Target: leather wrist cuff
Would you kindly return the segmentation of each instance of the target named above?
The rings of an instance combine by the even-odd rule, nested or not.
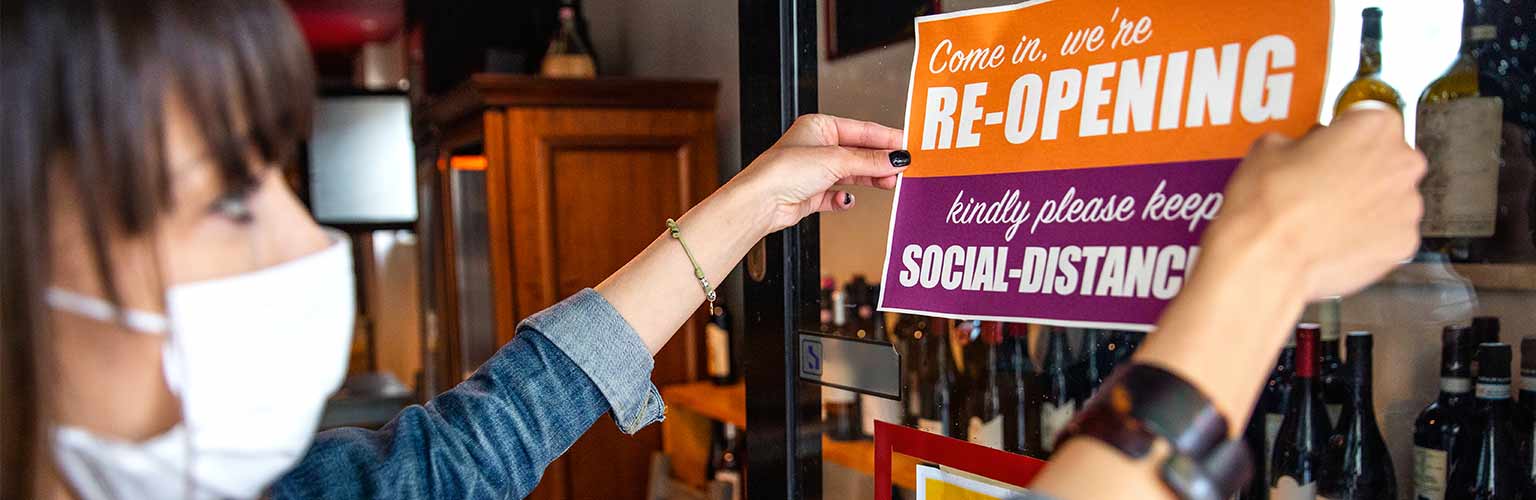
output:
[[[1171,452],[1161,465],[1160,480],[1182,499],[1217,500],[1230,497],[1252,474],[1252,460],[1245,445],[1240,441],[1226,439],[1228,424],[1200,391],[1173,373],[1154,366],[1134,364],[1117,370],[1064,430],[1058,442],[1077,435],[1090,436],[1114,447],[1132,459],[1144,459],[1159,439],[1168,441]]]

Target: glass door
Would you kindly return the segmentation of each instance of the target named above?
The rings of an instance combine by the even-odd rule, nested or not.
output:
[[[1536,125],[1536,49],[1531,49],[1536,5],[1520,0],[1440,0],[1420,2],[1333,0],[1331,12],[1299,12],[1294,15],[1329,16],[1331,27],[1328,75],[1319,122],[1326,124],[1338,99],[1398,99],[1409,141],[1429,158],[1421,252],[1375,285],[1355,295],[1310,304],[1297,323],[1318,326],[1317,371],[1332,430],[1355,392],[1349,358],[1364,331],[1374,340],[1370,406],[1386,449],[1396,498],[1433,498],[1437,489],[1467,484],[1468,478],[1450,478],[1454,457],[1478,452],[1446,445],[1447,421],[1461,422],[1469,439],[1494,440],[1484,428],[1504,428],[1518,455],[1508,471],[1529,482],[1536,459],[1532,422],[1536,415],[1536,196],[1532,146]],[[876,311],[894,194],[855,187],[856,210],[816,217],[768,238],[749,258],[746,280],[749,498],[914,498],[923,484],[978,484],[976,491],[1008,491],[1016,487],[997,474],[1028,474],[1050,455],[1057,430],[1149,333],[1130,329],[1079,328],[1069,324],[995,322]],[[912,17],[1013,3],[978,0],[740,0],[743,160],[757,156],[800,114],[819,112],[903,127],[914,54]],[[1289,348],[1276,365],[1245,435],[1259,470],[1243,498],[1270,498],[1271,458],[1299,362]],[[1511,409],[1507,423],[1491,423],[1478,408],[1496,407],[1498,374],[1474,371],[1480,350],[1510,352]],[[890,424],[877,447],[878,421]]]

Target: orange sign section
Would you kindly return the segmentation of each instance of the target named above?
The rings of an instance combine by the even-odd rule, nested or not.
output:
[[[924,177],[1021,172],[1181,162],[1241,157],[1258,135],[1270,131],[1299,136],[1314,125],[1326,77],[1330,18],[1329,0],[1297,0],[1285,2],[1214,2],[1207,0],[1042,0],[1030,3],[918,18],[911,90],[907,110],[906,145],[915,158],[905,176]]]

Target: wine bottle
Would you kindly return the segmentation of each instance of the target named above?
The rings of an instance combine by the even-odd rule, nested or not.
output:
[[[541,64],[540,75],[547,78],[592,78],[596,76],[596,64],[592,54],[591,46],[582,38],[575,7],[571,5],[564,5],[558,11],[560,25],[549,44]]]
[[[1318,323],[1320,339],[1318,345],[1319,356],[1318,365],[1318,378],[1321,385],[1322,396],[1329,416],[1329,430],[1338,421],[1343,407],[1350,397],[1348,376],[1344,372],[1343,363],[1339,356],[1340,341],[1340,326],[1337,315],[1337,307],[1333,308],[1334,313],[1331,317],[1328,313],[1329,308],[1325,303],[1320,317],[1323,321]]]
[[[1100,373],[1106,378],[1112,374],[1117,366],[1121,365],[1129,356],[1125,353],[1128,349],[1128,336],[1131,332],[1115,330],[1105,330],[1104,352],[1100,359]]]
[[[589,26],[581,0],[562,0],[562,5],[570,6],[574,11],[576,34],[587,49],[587,53],[592,60],[595,73],[601,66],[601,60],[596,45],[591,38]]]
[[[940,435],[955,437],[952,430],[956,427],[953,417],[954,411],[953,398],[956,384],[953,366],[953,360],[950,354],[949,329],[949,321],[935,317],[930,323],[930,332],[932,339],[928,345],[930,349],[925,359],[925,372],[926,390],[918,425],[921,430]]]
[[[1519,428],[1522,447],[1521,455],[1525,469],[1522,475],[1525,480],[1523,500],[1536,500],[1536,336],[1525,336],[1521,342],[1521,389],[1519,395],[1519,408],[1522,417]]]
[[[1491,316],[1477,316],[1472,319],[1471,324],[1471,329],[1473,333],[1476,344],[1489,343],[1497,343],[1502,342],[1500,335],[1501,326],[1499,318]]]
[[[923,408],[924,393],[927,382],[924,378],[926,358],[931,337],[928,333],[928,317],[912,314],[901,314],[892,329],[893,335],[900,338],[900,351],[905,361],[902,365],[902,394],[903,424],[916,427]]]
[[[1350,399],[1345,406],[1330,438],[1325,458],[1322,481],[1319,487],[1320,497],[1332,500],[1397,500],[1396,477],[1388,448],[1382,437],[1375,415],[1372,388],[1373,340],[1369,332],[1353,331],[1346,338],[1347,360],[1346,370],[1348,374]]]
[[[1428,85],[1419,98],[1415,143],[1428,161],[1428,170],[1420,185],[1424,208],[1421,224],[1422,246],[1424,250],[1442,253],[1458,263],[1481,260],[1480,250],[1495,233],[1498,207],[1502,100],[1494,96],[1485,96],[1481,90],[1478,56],[1488,54],[1497,44],[1498,31],[1487,10],[1479,7],[1483,0],[1464,0],[1462,41],[1457,57],[1447,71]]]
[[[822,386],[824,417],[827,436],[835,441],[849,441],[861,439],[862,422],[859,412],[859,399],[856,393],[847,390],[826,386]],[[848,328],[846,309],[846,292],[834,289],[831,293],[832,330],[837,334],[844,334]]]
[[[859,338],[870,338],[876,333],[875,328],[877,321],[873,293],[874,289],[863,275],[855,275],[844,287],[844,292],[847,302],[846,306],[848,310],[854,313],[848,329],[852,336]]]
[[[1478,346],[1476,357],[1476,377],[1474,387],[1476,410],[1465,421],[1464,434],[1457,439],[1454,445],[1450,474],[1446,489],[1446,498],[1478,500],[1518,500],[1522,483],[1520,458],[1517,454],[1513,418],[1514,408],[1510,395],[1511,347],[1502,343],[1485,343]]]
[[[717,385],[727,385],[736,383],[739,379],[738,360],[736,355],[734,337],[731,333],[731,319],[723,305],[715,304],[710,322],[705,325],[707,361],[707,373],[711,381]]]
[[[1085,354],[1085,359],[1077,365],[1079,369],[1078,399],[1085,401],[1089,399],[1109,374],[1106,370],[1112,355],[1108,350],[1109,340],[1107,331],[1096,329],[1084,329],[1082,339],[1082,350]]]
[[[883,316],[875,311],[875,306],[878,300],[878,286],[870,284],[864,276],[856,275],[845,287],[844,293],[848,298],[848,306],[854,313],[854,326],[850,328],[858,338],[895,345],[887,335]],[[869,437],[874,435],[876,420],[899,424],[902,420],[902,410],[900,401],[870,394],[859,394],[859,408],[861,416],[861,431],[863,436]]]
[[[718,423],[713,435],[708,475],[712,480],[727,483],[730,487],[732,500],[740,500],[744,495],[742,489],[743,465],[745,461],[741,454],[741,436],[735,425],[730,423]]]
[[[1121,332],[1123,337],[1121,349],[1117,350],[1116,359],[1117,364],[1124,364],[1131,358],[1134,353],[1144,341],[1147,333],[1139,331],[1126,331]]]
[[[1046,331],[1046,350],[1042,365],[1042,396],[1039,405],[1039,423],[1041,435],[1041,452],[1048,454],[1054,451],[1057,434],[1071,419],[1081,403],[1069,373],[1071,357],[1069,350],[1066,329],[1058,327],[1048,327]]]
[[[1479,92],[1484,97],[1501,97],[1503,110],[1502,139],[1496,226],[1480,261],[1503,262],[1528,262],[1536,260],[1536,188],[1536,163],[1530,161],[1536,148],[1536,42],[1536,0],[1482,0],[1478,8],[1488,10],[1482,17],[1493,22],[1496,38],[1475,55],[1480,69]]]
[[[823,277],[821,284],[820,295],[820,331],[823,333],[831,333],[834,331],[833,318],[833,301],[832,293],[836,283],[832,277]]]
[[[1294,376],[1285,415],[1282,421],[1271,456],[1270,495],[1271,500],[1313,500],[1316,495],[1329,433],[1327,415],[1318,378],[1318,343],[1319,329],[1316,324],[1302,324],[1297,327]]]
[[[1437,400],[1430,402],[1419,414],[1414,423],[1414,449],[1413,458],[1414,498],[1418,500],[1444,500],[1446,483],[1450,469],[1449,454],[1462,430],[1461,423],[1469,412],[1473,402],[1471,394],[1471,360],[1474,337],[1469,327],[1453,325],[1445,327],[1442,333],[1442,348],[1440,372],[1440,391]]]
[[[1042,456],[1040,445],[1040,430],[1037,418],[1040,414],[1037,407],[1040,392],[1035,366],[1030,356],[1028,325],[1019,323],[1004,324],[1004,338],[1001,350],[1006,358],[1006,374],[1007,385],[1004,402],[1004,431],[1005,451],[1036,457]]]
[[[1382,36],[1381,22],[1382,12],[1381,8],[1372,7],[1362,10],[1362,24],[1359,60],[1356,76],[1342,90],[1336,102],[1334,112],[1337,116],[1354,103],[1367,100],[1378,101],[1399,110],[1403,107],[1403,101],[1396,90],[1380,78],[1382,59],[1380,47]]]
[[[998,349],[1003,340],[1002,324],[997,322],[982,322],[980,334],[975,342],[980,347],[983,354],[973,368],[978,375],[971,395],[973,402],[972,414],[969,419],[968,438],[971,442],[996,449],[1004,449],[1004,428],[1002,393],[999,378],[999,354]]]
[[[1272,455],[1277,437],[1287,409],[1294,372],[1295,342],[1293,336],[1282,351],[1262,389],[1245,435],[1253,454],[1255,474],[1248,487],[1248,498],[1263,499],[1268,497],[1269,481],[1272,469]]]
[[[950,391],[950,404],[948,408],[950,425],[945,435],[963,440],[967,439],[970,417],[974,413],[972,405],[976,399],[971,389],[977,385],[974,380],[976,376],[974,368],[976,364],[968,361],[972,358],[976,358],[978,345],[976,338],[980,331],[980,321],[968,320],[948,320],[949,330],[945,338],[948,349],[948,366],[952,384]]]

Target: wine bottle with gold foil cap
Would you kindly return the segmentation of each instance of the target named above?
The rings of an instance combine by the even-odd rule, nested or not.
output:
[[[1381,102],[1399,110],[1403,107],[1403,102],[1398,92],[1390,85],[1380,78],[1382,63],[1381,43],[1382,37],[1382,9],[1374,7],[1363,9],[1360,53],[1356,76],[1342,90],[1335,104],[1334,113],[1338,115],[1355,103],[1368,100]]]

